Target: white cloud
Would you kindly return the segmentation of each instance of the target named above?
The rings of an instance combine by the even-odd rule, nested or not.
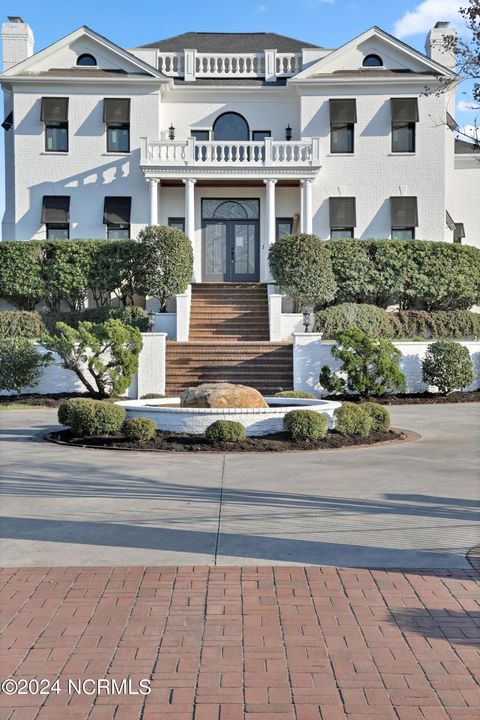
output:
[[[450,21],[457,25],[462,25],[462,19],[459,13],[459,8],[466,4],[463,0],[425,0],[417,5],[414,10],[408,11],[395,23],[394,30],[394,35],[400,38],[404,38],[409,36],[427,32],[434,26],[437,21]]]
[[[460,112],[471,112],[480,110],[480,107],[473,102],[467,102],[462,100],[457,103],[457,110]]]

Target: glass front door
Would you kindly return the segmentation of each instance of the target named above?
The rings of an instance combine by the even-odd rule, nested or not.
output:
[[[202,203],[203,237],[203,281],[254,282],[259,280],[259,218],[260,212],[259,199],[203,198]]]
[[[253,282],[258,280],[259,249],[258,234],[258,221],[222,220],[224,221],[204,221],[204,281]]]

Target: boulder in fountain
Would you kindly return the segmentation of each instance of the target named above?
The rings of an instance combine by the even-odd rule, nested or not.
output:
[[[251,387],[239,384],[225,383],[205,383],[198,386],[188,388],[180,394],[180,404],[183,407],[202,408],[267,408],[268,404],[257,390]]]

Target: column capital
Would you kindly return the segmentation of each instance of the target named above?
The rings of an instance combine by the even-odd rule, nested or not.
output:
[[[311,185],[313,181],[311,178],[304,178],[300,180],[300,185],[304,186],[306,184]]]
[[[185,185],[188,184],[194,184],[197,182],[196,178],[183,178],[182,181]]]
[[[276,184],[278,181],[278,179],[274,178],[265,178],[267,179],[263,179],[263,183],[267,185],[270,184]]]
[[[158,178],[147,178],[147,180],[151,185],[155,184],[159,184],[160,183],[160,179]]]

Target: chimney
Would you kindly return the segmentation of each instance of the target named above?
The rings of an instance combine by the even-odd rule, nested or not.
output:
[[[23,21],[21,17],[15,16],[9,16],[8,21],[2,24],[3,71],[7,70],[18,63],[33,55],[34,43],[33,33],[28,24]]]
[[[457,31],[448,21],[438,21],[433,28],[427,35],[425,45],[425,50],[428,57],[450,69],[455,71],[456,65],[455,43],[457,36]],[[453,47],[445,48],[445,43],[446,39]]]

